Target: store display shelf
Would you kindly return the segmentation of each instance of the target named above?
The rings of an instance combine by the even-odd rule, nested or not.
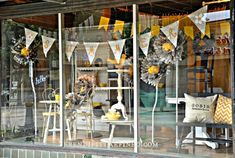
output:
[[[125,90],[129,89],[133,89],[133,87],[96,87],[95,90],[114,90],[121,89]]]
[[[102,70],[106,70],[109,68],[105,67],[77,67],[78,70],[83,71],[93,71],[91,70],[95,71]]]

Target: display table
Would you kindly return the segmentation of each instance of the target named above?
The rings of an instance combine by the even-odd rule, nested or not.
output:
[[[191,132],[187,135],[185,139],[182,143],[193,143],[193,141],[194,137],[199,138],[208,139],[206,138],[210,139],[210,137],[206,131],[206,127],[194,127],[196,128],[191,128]],[[195,144],[199,145],[203,145],[205,144],[213,149],[219,148],[218,147],[218,143],[210,141],[202,140],[197,140],[196,139]],[[179,104],[181,102],[185,102],[185,98],[166,98],[167,103],[172,104]],[[177,147],[179,144],[178,145],[179,140],[176,140],[177,144],[176,142]],[[178,111],[176,111],[176,115],[178,115]],[[178,134],[178,131],[175,132]],[[178,136],[175,137],[178,139]],[[178,124],[178,120],[176,120],[177,122]],[[178,129],[179,128],[175,129],[178,130]]]
[[[126,137],[117,137],[113,138],[113,136],[116,125],[133,126],[134,121],[133,123],[133,121],[123,120],[112,121],[108,120],[103,120],[101,121],[107,123],[111,125],[111,131],[109,137],[110,138],[105,138],[101,139],[101,142],[108,143],[108,149],[110,149],[112,143],[114,143],[119,144],[117,143],[123,144],[134,143],[134,138]]]
[[[54,139],[56,135],[56,131],[57,132],[61,130],[58,128],[56,128],[56,121],[57,109],[58,101],[52,100],[43,100],[38,102],[41,104],[44,104],[49,105],[49,108],[47,121],[46,126],[43,137],[43,143],[46,143],[47,141],[48,133],[49,131],[53,132],[53,137]],[[52,113],[53,115],[53,125],[52,129],[49,129],[50,120]],[[54,112],[52,112],[52,107],[54,108]]]

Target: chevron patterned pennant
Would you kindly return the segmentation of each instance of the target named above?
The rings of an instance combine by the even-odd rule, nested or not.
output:
[[[226,96],[219,95],[218,102],[217,100],[217,105],[214,117],[214,121],[215,123],[232,124],[232,99],[230,98],[224,97]]]

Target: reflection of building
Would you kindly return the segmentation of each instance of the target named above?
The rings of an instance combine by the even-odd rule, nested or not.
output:
[[[223,125],[223,121],[231,117],[231,99],[234,93],[234,69],[233,60],[231,56],[234,52],[229,41],[233,41],[234,28],[231,24],[230,11],[234,9],[234,1],[206,1],[208,7],[206,12],[194,15],[195,11],[203,7],[201,0],[197,1],[145,1],[137,0],[103,1],[41,0],[35,1],[23,0],[8,1],[4,0],[0,2],[1,36],[1,67],[0,78],[1,88],[0,157],[52,157],[86,157],[85,153],[111,157],[120,156],[164,155],[197,156],[226,157],[234,154],[233,143],[232,124]],[[192,104],[198,112],[203,106],[207,107],[207,113],[212,108],[218,109],[218,99],[213,104],[204,98],[216,94],[226,96],[222,110],[227,109],[219,122],[211,124],[207,122],[200,122],[200,125],[182,123],[186,114],[184,93],[188,93],[195,97]],[[179,20],[178,30],[182,30],[188,37],[183,48],[182,59],[177,66],[174,61],[179,50],[171,49],[174,47],[170,39],[175,38],[177,34],[169,38],[164,36],[166,41],[157,43],[159,48],[155,49],[153,40],[163,28]],[[176,148],[190,131],[190,127],[194,127],[202,133],[206,133],[207,141],[213,141],[220,144],[215,150],[207,150],[205,145],[191,147],[193,144],[185,144],[180,148]],[[77,98],[75,94],[69,99],[65,97],[69,94],[73,94],[78,77],[85,75],[94,77],[94,92],[88,100],[82,100],[83,94]],[[37,45],[33,52],[34,56],[25,55],[18,46],[18,54],[12,51],[11,47],[25,35],[24,27],[39,33],[28,49],[32,50]],[[151,63],[145,65],[148,80],[152,81],[162,73],[157,93],[155,93],[155,87],[139,79],[143,66],[142,61],[146,59],[145,54],[152,55]],[[46,57],[43,51],[41,35],[56,39]],[[149,46],[147,53],[136,47],[139,43],[139,35],[151,32],[150,42],[145,38],[143,47]],[[34,97],[27,62],[35,59],[33,70],[36,95],[36,101]],[[205,23],[205,35],[196,40],[196,34],[201,33],[196,24],[203,23],[203,14],[210,16]],[[123,110],[110,108],[117,103],[124,106],[129,120],[127,120],[121,116]],[[124,48],[120,45],[116,45],[114,52],[108,41],[116,42],[121,39],[125,39]],[[66,41],[78,43],[70,46],[70,54],[66,49]],[[197,19],[197,23],[186,16],[193,15]],[[121,80],[115,72],[122,69]],[[162,63],[170,67],[164,67],[164,73],[160,71]],[[55,96],[59,94],[61,98],[59,102],[55,101]],[[134,63],[125,63],[133,57]],[[156,110],[152,111],[157,97]],[[80,83],[83,91],[86,83]],[[93,46],[95,42],[98,46],[96,50]],[[213,48],[211,52],[207,51],[208,47]],[[133,15],[137,15],[139,19],[135,20]],[[121,56],[120,63],[115,60]],[[71,56],[71,61],[68,60],[67,54]],[[25,43],[17,43],[23,47]],[[203,114],[197,113],[196,118]],[[91,44],[89,48],[84,43]],[[203,104],[197,100],[204,100]],[[100,17],[105,17],[102,22]],[[185,127],[182,131],[181,125]],[[196,136],[201,133],[197,131]],[[178,99],[179,104],[175,105]],[[169,33],[177,28],[173,28]],[[216,114],[212,112],[210,116]],[[211,20],[210,17],[216,18]],[[36,106],[32,103],[36,102]],[[51,127],[54,131],[50,131]]]

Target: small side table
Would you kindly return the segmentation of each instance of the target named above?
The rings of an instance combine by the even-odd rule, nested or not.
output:
[[[129,126],[131,125],[133,128],[133,123],[135,122],[128,120],[130,121],[126,120],[120,120],[114,121],[106,120],[102,120],[102,121],[111,125],[112,126],[111,131],[109,137],[110,138],[105,138],[101,139],[101,142],[108,143],[108,149],[110,149],[112,143],[114,143],[119,144],[117,143],[125,144],[134,143],[134,138],[128,137],[116,137],[114,138],[113,136],[116,125],[122,125],[126,126],[130,125]]]
[[[38,101],[40,102],[38,103],[45,104],[49,105],[49,109],[48,113],[49,113],[47,120],[46,126],[43,138],[43,143],[46,143],[47,142],[48,132],[48,131],[52,131],[53,133],[53,137],[57,136],[56,135],[56,132],[61,130],[58,128],[56,128],[56,106],[58,105],[58,101],[52,100],[41,100],[43,101]],[[49,128],[50,119],[52,111],[52,106],[54,106],[54,110],[55,110],[53,114],[54,114],[53,127],[54,128],[50,129]]]

